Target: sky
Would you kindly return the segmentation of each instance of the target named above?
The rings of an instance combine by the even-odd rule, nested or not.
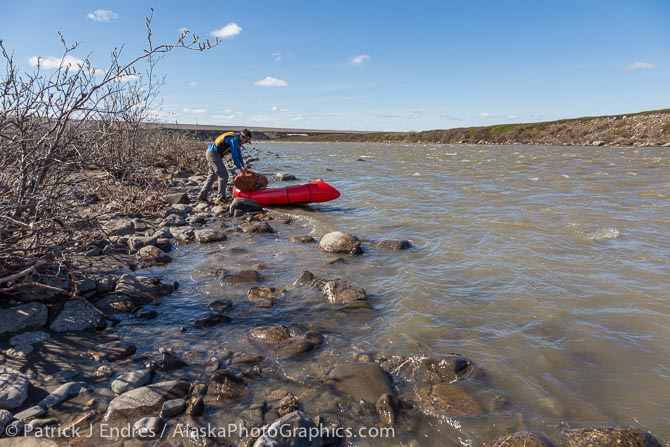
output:
[[[147,47],[145,20],[153,7],[152,38],[154,45],[175,43],[184,28],[203,39],[221,38],[218,47],[202,52],[175,49],[160,60],[155,70],[164,79],[154,111],[161,121],[184,124],[311,129],[389,131],[412,131],[544,121],[589,116],[620,114],[670,108],[670,0],[402,0],[328,0],[162,1],[126,0],[104,1],[25,0],[0,2],[0,39],[23,73],[35,72],[38,57],[45,71],[64,62],[59,31],[68,43],[80,43],[71,56],[80,61],[89,58],[94,67],[109,67],[112,50],[122,48],[121,61],[133,60]]]

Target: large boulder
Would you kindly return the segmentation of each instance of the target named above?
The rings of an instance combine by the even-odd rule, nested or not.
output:
[[[361,244],[360,240],[356,236],[346,233],[337,231],[326,234],[322,237],[319,244],[320,248],[325,251],[331,253],[346,253],[350,255],[357,255],[362,253]]]
[[[91,330],[100,326],[103,322],[103,317],[98,311],[82,300],[67,301],[63,309],[49,327],[52,330],[58,332],[69,332]]]

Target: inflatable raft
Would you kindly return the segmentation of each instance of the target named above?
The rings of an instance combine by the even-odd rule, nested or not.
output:
[[[255,201],[262,205],[281,205],[300,204],[314,202],[325,202],[336,199],[340,196],[339,191],[322,180],[313,180],[306,184],[279,188],[269,188],[245,192],[240,191],[238,188],[233,187],[233,196],[250,199]]]

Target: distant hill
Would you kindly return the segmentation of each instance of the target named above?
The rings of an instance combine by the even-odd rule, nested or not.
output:
[[[377,142],[455,144],[495,144],[514,145],[525,144],[591,146],[670,146],[670,108],[631,114],[580,118],[536,123],[504,124],[488,126],[414,132],[376,132],[300,129],[259,127],[249,126],[256,140],[322,141],[343,142]],[[229,127],[194,125],[161,124],[160,127],[193,133],[200,139],[206,140],[214,138],[223,131],[244,129],[238,126]]]

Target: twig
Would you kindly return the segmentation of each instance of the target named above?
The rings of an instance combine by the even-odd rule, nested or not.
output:
[[[38,261],[32,266],[22,271],[12,275],[7,276],[3,278],[0,278],[0,284],[11,282],[28,275],[35,271],[38,268],[46,263],[44,260]]]

